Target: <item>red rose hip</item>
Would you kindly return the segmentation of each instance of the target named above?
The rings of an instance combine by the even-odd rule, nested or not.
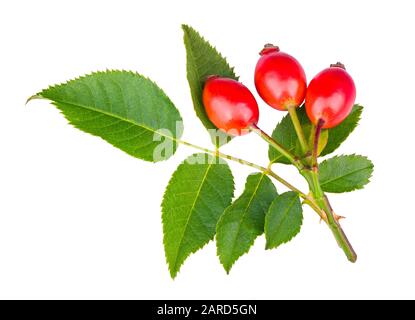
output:
[[[278,110],[287,110],[288,107],[296,107],[300,106],[304,99],[306,92],[306,75],[300,63],[293,57],[285,53],[279,51],[278,47],[269,44],[264,47],[260,54],[261,56],[257,63],[255,71],[255,85],[258,92],[262,99],[270,106]]]
[[[258,124],[259,112],[257,103],[254,97],[247,87],[241,83],[233,79],[216,76],[211,76],[206,80],[203,91],[203,103],[209,119],[216,127],[233,135],[242,135],[248,132],[249,127],[254,124]]]
[[[309,118],[316,126],[320,120],[322,124],[322,128],[332,128],[339,124],[348,116],[352,109],[355,101],[356,94],[356,90],[354,82],[352,78],[347,72],[341,63],[337,63],[322,71],[315,76],[310,83],[307,89],[306,100],[306,111]]]

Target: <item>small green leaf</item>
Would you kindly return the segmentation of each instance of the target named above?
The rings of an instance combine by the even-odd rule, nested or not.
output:
[[[180,114],[171,101],[159,87],[152,81],[136,73],[124,71],[108,71],[93,73],[62,84],[50,87],[42,91],[32,98],[43,98],[51,100],[73,126],[83,131],[102,138],[114,146],[137,158],[153,162],[164,160],[173,155],[177,147],[176,140],[182,134],[182,120]],[[163,155],[160,146],[163,140],[167,143]],[[160,149],[160,154],[156,153]]]
[[[326,147],[324,149],[321,154],[322,157],[329,154],[336,150],[347,138],[356,127],[361,117],[362,111],[363,111],[363,107],[359,105],[354,105],[353,109],[346,119],[340,124],[332,129],[328,129],[329,133],[329,136]]]
[[[234,189],[233,177],[229,167],[224,160],[202,153],[189,156],[175,171],[165,191],[162,203],[162,216],[164,236],[164,245],[166,258],[172,278],[175,278],[182,265],[188,256],[201,248],[214,238],[217,223],[225,208],[229,206],[232,200]]]
[[[195,111],[197,115],[203,124],[209,131],[213,143],[218,147],[229,142],[232,137],[217,128],[208,118],[203,105],[202,96],[203,86],[207,77],[211,75],[218,75],[234,79],[238,79],[234,72],[233,68],[229,66],[225,58],[213,47],[195,30],[191,27],[186,25],[182,25],[184,36],[184,40],[187,56],[187,77],[190,88],[192,98]]]
[[[373,164],[368,158],[358,155],[343,155],[341,156],[337,156],[326,160],[321,163],[319,167],[320,176],[319,177],[321,186],[324,191],[334,193],[339,193],[352,191],[358,189],[362,189],[366,184],[370,182],[370,178],[373,172]]]
[[[297,193],[290,191],[277,196],[272,203],[265,218],[266,249],[276,248],[280,245],[289,241],[298,234],[301,228],[303,218],[301,202]]]
[[[248,252],[257,237],[263,233],[265,216],[272,201],[278,195],[274,185],[268,177],[262,173],[256,173],[248,176],[245,186],[245,189],[241,196],[237,199],[227,208],[218,222],[216,239],[218,257],[228,274],[232,266],[240,256]]]

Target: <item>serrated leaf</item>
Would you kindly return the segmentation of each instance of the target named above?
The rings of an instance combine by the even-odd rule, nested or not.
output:
[[[265,215],[273,199],[278,195],[275,187],[269,178],[264,173],[256,173],[248,176],[243,193],[225,210],[218,223],[216,238],[218,257],[228,274],[232,266],[240,256],[248,252],[257,237],[263,233],[264,227]]]
[[[73,126],[83,131],[102,138],[114,146],[135,157],[152,162],[168,159],[175,151],[177,147],[175,140],[182,134],[182,119],[176,107],[160,88],[152,81],[136,73],[125,71],[107,71],[94,73],[45,89],[32,98],[43,98],[51,100]],[[167,141],[164,155],[154,153],[163,140]]]
[[[166,258],[172,278],[175,278],[182,265],[187,257],[201,248],[214,238],[217,223],[225,208],[229,206],[232,200],[234,189],[233,177],[229,167],[224,160],[202,153],[189,156],[175,171],[165,191],[162,203],[162,216],[164,236],[164,245]]]
[[[222,55],[195,30],[191,27],[186,25],[182,25],[187,58],[187,77],[190,88],[194,108],[197,115],[210,134],[213,143],[218,147],[230,141],[232,137],[217,128],[208,118],[203,105],[202,96],[204,83],[207,77],[211,75],[218,75],[234,79],[238,79],[233,70]]]
[[[320,164],[319,169],[320,174],[319,177],[321,186],[324,191],[334,193],[339,193],[352,191],[358,189],[362,189],[366,184],[370,182],[370,178],[373,172],[373,164],[368,158],[358,155],[344,155],[331,158],[324,161]]]
[[[272,134],[273,139],[278,142],[293,154],[300,158],[304,156],[302,152],[298,137],[291,119],[288,113],[283,118],[277,125]],[[305,137],[310,137],[310,134],[312,125],[307,116],[304,105],[297,109],[297,114],[304,133]],[[268,154],[270,162],[274,163],[291,164],[281,153],[271,146],[269,146]],[[328,131],[324,129],[321,133],[319,147],[319,151],[323,150],[327,142],[328,138]],[[311,139],[309,139],[309,140],[311,144]]]
[[[321,156],[327,155],[331,153],[337,149],[347,138],[351,134],[358,124],[359,120],[360,120],[363,109],[363,107],[359,105],[354,105],[353,109],[346,119],[340,124],[332,129],[328,129],[329,133],[329,137],[326,146],[322,152]]]
[[[303,218],[301,202],[297,193],[290,191],[277,196],[271,204],[265,219],[266,249],[276,248],[280,245],[289,241],[298,234],[301,228]]]
[[[320,156],[323,156],[333,152],[344,142],[357,125],[360,119],[363,107],[359,105],[355,105],[347,118],[339,125],[334,128],[321,131],[319,147]],[[301,150],[295,130],[289,115],[287,114],[276,127],[273,132],[272,137],[297,157],[301,157],[302,155]],[[305,135],[311,143],[312,137],[310,136],[311,124],[307,116],[303,104],[303,106],[296,110]],[[270,161],[273,163],[277,163],[290,164],[290,162],[280,153],[270,146],[268,152]]]

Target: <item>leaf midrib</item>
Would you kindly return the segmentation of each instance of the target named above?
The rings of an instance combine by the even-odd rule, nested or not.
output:
[[[234,251],[236,243],[236,239],[237,239],[240,232],[241,227],[244,220],[246,216],[247,212],[249,208],[252,203],[253,199],[257,192],[265,174],[262,174],[260,179],[247,205],[244,210],[244,212],[240,220],[241,221],[239,225],[238,224],[238,229],[234,240],[232,245],[231,254],[233,256]]]
[[[333,182],[348,176],[359,172],[365,170],[372,168],[370,166],[366,166],[368,167],[358,169],[343,175],[329,180],[327,180],[321,183],[322,186]]]
[[[59,104],[60,103],[70,105],[77,107],[82,108],[109,116],[117,119],[134,125],[164,137],[172,140],[173,141],[177,141],[177,139],[171,136],[166,135],[144,125],[135,122],[117,115],[98,109],[80,104],[69,102],[59,99],[52,99],[45,97],[43,98],[45,98]]]
[[[189,211],[190,213],[186,221],[180,240],[176,253],[174,260],[174,265],[173,263],[174,268],[172,268],[175,272],[177,269],[177,264],[179,252],[183,242],[184,236],[187,230],[189,222],[194,210],[196,203],[198,200],[201,191],[206,179],[209,172],[212,167],[213,163],[209,163],[209,166],[208,166],[199,186],[195,199]]]

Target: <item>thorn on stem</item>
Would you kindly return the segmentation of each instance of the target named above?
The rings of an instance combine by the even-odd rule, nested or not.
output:
[[[333,216],[336,221],[338,222],[342,219],[346,219],[346,217],[339,215],[337,215],[337,214],[333,212]]]

